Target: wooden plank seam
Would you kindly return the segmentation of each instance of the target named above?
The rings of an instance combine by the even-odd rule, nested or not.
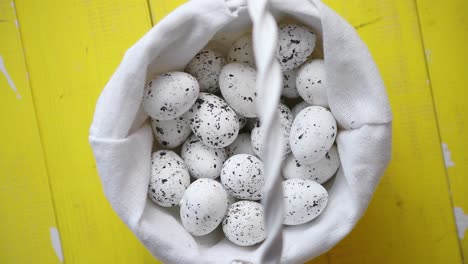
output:
[[[432,100],[433,108],[437,130],[437,134],[439,139],[440,153],[444,162],[443,166],[448,190],[450,203],[452,208],[455,208],[452,193],[450,180],[448,170],[448,166],[453,165],[451,159],[447,155],[445,147],[442,138],[441,133],[441,129],[439,121],[437,117],[439,116],[437,113],[437,107],[434,96],[433,87],[431,80],[431,76],[428,63],[431,58],[431,53],[424,52],[424,61],[426,73],[428,79],[428,83],[430,95]],[[421,20],[420,11],[417,0],[413,0],[416,7],[416,11],[418,24],[419,33],[421,40],[421,44],[424,51],[427,50],[425,45],[424,36],[422,30],[422,26]],[[462,263],[464,263],[464,260],[462,244],[460,239],[458,239],[458,243],[460,254],[462,259]],[[452,221],[456,228],[457,226],[457,220],[454,209],[451,211]]]
[[[21,31],[20,23],[16,19],[16,23],[18,30],[18,35],[22,52],[21,54],[26,70],[28,74],[27,82],[28,82],[31,95],[35,118],[36,127],[38,128],[39,143],[42,154],[44,158],[43,163],[47,177],[47,184],[49,189],[50,199],[52,203],[53,210],[56,226],[51,226],[49,230],[51,246],[60,261],[60,262],[64,263],[63,248],[60,239],[60,222],[56,213],[56,204],[52,189],[50,176],[49,169],[47,162],[47,157],[46,153],[44,149],[44,144],[41,130],[38,121],[38,117],[36,105],[34,99],[34,90],[32,87],[31,79],[29,77],[29,66],[25,57],[25,53],[23,41]],[[16,18],[17,18],[16,5],[16,0],[12,0],[11,4]]]

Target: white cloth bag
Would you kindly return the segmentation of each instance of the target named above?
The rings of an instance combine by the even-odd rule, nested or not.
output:
[[[233,263],[237,260],[254,263],[302,263],[327,251],[348,234],[365,211],[377,184],[390,159],[391,151],[391,112],[383,82],[367,48],[350,25],[330,9],[318,0],[193,0],[178,8],[160,22],[126,52],[122,62],[106,86],[98,100],[90,133],[90,140],[105,193],[113,208],[124,222],[146,246],[154,256],[165,263]],[[329,86],[328,95],[329,105],[339,125],[337,144],[342,164],[334,181],[327,186],[329,193],[329,203],[323,214],[310,223],[297,226],[281,226],[282,207],[279,145],[270,143],[264,162],[267,170],[266,196],[264,200],[267,224],[268,237],[262,244],[251,247],[238,247],[226,240],[220,230],[201,238],[193,237],[185,231],[177,217],[178,211],[159,207],[147,198],[153,137],[147,115],[142,111],[141,102],[146,81],[156,74],[171,70],[182,70],[189,60],[213,38],[222,43],[228,43],[252,26],[249,14],[254,22],[253,34],[258,73],[257,88],[262,99],[258,106],[261,116],[271,128],[266,141],[276,143],[278,121],[275,114],[281,87],[280,67],[274,58],[277,33],[274,17],[279,21],[285,17],[296,20],[314,29],[323,45],[325,64]]]

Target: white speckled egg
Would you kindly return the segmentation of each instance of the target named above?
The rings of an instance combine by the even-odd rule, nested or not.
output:
[[[304,101],[303,101],[299,103],[294,106],[291,110],[294,118],[296,117],[299,112],[308,107],[311,106],[310,104]]]
[[[196,79],[189,74],[182,72],[169,72],[158,76],[148,82],[145,88],[142,103],[143,108],[150,117],[160,120],[170,120],[180,116],[186,112],[193,105],[199,94],[199,85]]]
[[[152,154],[151,173],[148,192],[149,197],[157,204],[164,207],[170,207],[178,205],[186,189],[190,183],[190,177],[184,163],[178,155],[171,151],[159,151]]]
[[[289,71],[283,72],[283,87],[282,94],[284,97],[291,98],[295,98],[299,97],[299,94],[296,88],[296,77],[297,71],[298,70],[294,69]]]
[[[265,181],[263,171],[264,169],[262,161],[252,155],[244,154],[239,154],[231,157],[224,163],[221,173],[221,182],[229,194],[239,199],[258,200],[262,198],[262,191]]]
[[[255,61],[252,42],[251,34],[250,33],[242,36],[234,42],[228,54],[228,63],[236,62],[240,63],[244,63],[247,64],[252,67],[255,67]]]
[[[213,231],[222,221],[227,209],[228,201],[228,194],[220,183],[211,179],[203,178],[195,181],[188,187],[180,203],[180,214],[182,223],[185,229],[191,234],[195,236],[203,236]]]
[[[236,112],[222,99],[214,95],[206,93],[200,93],[199,97],[189,111],[188,116],[190,122],[190,126],[194,134],[206,145],[216,148],[221,148],[230,145],[236,138],[239,132],[239,121]]]
[[[281,132],[282,136],[284,149],[283,158],[286,158],[291,151],[289,141],[289,137],[291,126],[293,122],[293,118],[291,110],[284,104],[280,104],[278,108],[281,128]],[[261,158],[263,157],[263,152],[264,148],[263,143],[263,137],[265,136],[265,132],[261,124],[261,120],[257,120],[256,126],[252,129],[251,136],[251,141],[254,153]]]
[[[235,141],[233,143],[226,147],[226,150],[228,154],[228,156],[233,156],[239,154],[245,154],[256,155],[254,154],[251,142],[251,137],[250,133],[242,133],[240,134],[239,134]]]
[[[227,154],[224,148],[213,148],[203,144],[196,136],[192,135],[189,139],[184,142],[181,149],[181,155],[184,160],[189,172],[192,177],[197,178],[209,178],[214,179],[220,176],[221,171],[223,164],[227,158]]]
[[[316,35],[312,31],[307,28],[303,26],[290,24],[290,25],[279,25],[278,52],[278,58],[283,71],[288,71],[294,69],[298,67],[305,62],[312,53],[315,47],[316,41]]]
[[[151,158],[152,172],[154,169],[155,173],[158,173],[161,169],[172,168],[183,169],[187,170],[186,164],[185,163],[183,159],[177,154],[173,151],[169,150],[159,150],[153,153],[152,154]]]
[[[264,219],[264,209],[262,204],[251,201],[240,201],[231,205],[228,209],[222,225],[225,236],[233,243],[240,246],[251,246],[261,242],[267,237]]]
[[[320,59],[316,59],[307,63],[300,67],[297,74],[296,80],[296,84],[297,90],[301,97],[307,102],[312,105],[317,105],[329,108],[327,93],[327,82],[324,61]]]
[[[310,106],[301,111],[296,117],[292,125],[289,139],[292,152],[298,161],[305,164],[309,164],[320,160],[329,150],[333,144],[337,133],[337,127],[336,122],[331,112],[326,108],[319,106]]]
[[[154,135],[156,139],[162,146],[170,148],[174,148],[178,146],[183,143],[192,132],[186,115],[182,115],[172,120],[163,120],[151,119],[151,123]]]
[[[186,71],[197,79],[200,86],[200,92],[219,93],[218,78],[222,68],[226,63],[225,59],[220,53],[210,50],[202,50],[189,62],[186,68]]]
[[[331,178],[336,172],[340,165],[340,161],[338,153],[336,146],[333,145],[327,153],[321,159],[316,162],[308,164],[303,164],[296,159],[292,154],[289,155],[285,162],[283,169],[283,174],[284,178],[289,179],[297,178],[313,180],[321,184],[325,182]]]
[[[245,117],[257,117],[256,100],[256,70],[248,65],[239,63],[231,63],[224,66],[219,77],[219,86],[224,99],[236,112]]]
[[[283,219],[283,224],[288,225],[297,225],[307,223],[320,215],[324,210],[328,202],[328,194],[325,188],[316,182],[311,180],[297,179],[290,179],[283,181],[284,212]]]

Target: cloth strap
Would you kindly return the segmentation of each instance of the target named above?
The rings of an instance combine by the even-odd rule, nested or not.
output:
[[[263,160],[265,167],[265,176],[266,180],[262,202],[264,206],[266,226],[268,236],[264,242],[265,246],[264,251],[262,251],[260,263],[278,263],[281,257],[283,242],[282,228],[283,208],[282,182],[280,172],[282,162],[283,148],[283,143],[278,112],[278,107],[282,86],[282,78],[281,69],[276,54],[278,39],[278,29],[276,21],[270,11],[270,5],[268,0],[248,1],[249,13],[253,23],[253,46],[257,67],[257,74],[256,87],[258,96],[257,105],[260,119],[266,135],[263,139],[264,153]]]

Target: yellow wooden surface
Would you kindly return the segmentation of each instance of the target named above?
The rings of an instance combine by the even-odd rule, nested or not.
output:
[[[394,1],[390,0],[370,1],[341,1],[329,0],[330,5],[353,25],[358,28],[358,32],[368,46],[379,67],[387,88],[394,116],[392,161],[376,193],[367,213],[350,236],[329,253],[330,263],[460,263],[461,259],[451,205],[449,188],[447,182],[434,109],[419,25],[417,7],[415,1]]]
[[[34,263],[39,259],[45,263],[59,263],[59,259],[53,249],[49,230],[56,228],[55,216],[49,186],[46,167],[39,134],[23,51],[14,5],[9,1],[0,0],[0,119],[2,124],[0,132],[0,190],[0,263]]]
[[[0,1],[0,54],[23,99],[18,99],[4,76],[0,72],[1,120],[9,128],[1,130],[0,167],[2,174],[0,181],[1,215],[0,263],[53,263],[58,261],[49,239],[49,227],[58,226],[66,263],[157,263],[118,218],[105,199],[87,140],[88,131],[97,96],[120,61],[125,50],[166,14],[183,1],[143,0],[94,1],[86,0],[39,1],[15,0],[20,32],[11,21],[15,19],[9,1]],[[393,160],[376,193],[367,213],[352,233],[332,251],[309,263],[461,263],[462,259],[451,202],[468,213],[467,181],[463,174],[467,170],[466,135],[464,127],[466,105],[463,86],[467,39],[466,4],[461,0],[448,4],[444,1],[325,0],[355,27],[370,49],[380,69],[388,91],[394,114],[394,139]],[[445,168],[440,138],[449,146],[455,166]],[[464,253],[468,255],[467,244],[463,241]],[[25,72],[29,72],[29,84]]]
[[[427,64],[439,126],[441,139],[446,157],[446,168],[449,180],[453,204],[460,230],[461,247],[466,261],[468,257],[468,235],[465,230],[468,226],[468,120],[468,85],[468,71],[466,65],[468,61],[468,16],[468,2],[464,0],[441,1],[425,0],[417,0],[425,51],[427,55]]]
[[[126,49],[146,32],[151,26],[146,0],[119,1],[114,0],[102,1],[39,1],[17,0],[16,4],[30,80],[48,172],[61,238],[66,263],[155,263],[152,257],[118,218],[105,199],[88,142],[88,132],[97,98],[101,90],[119,63]],[[22,252],[21,243],[17,243],[17,250]]]

